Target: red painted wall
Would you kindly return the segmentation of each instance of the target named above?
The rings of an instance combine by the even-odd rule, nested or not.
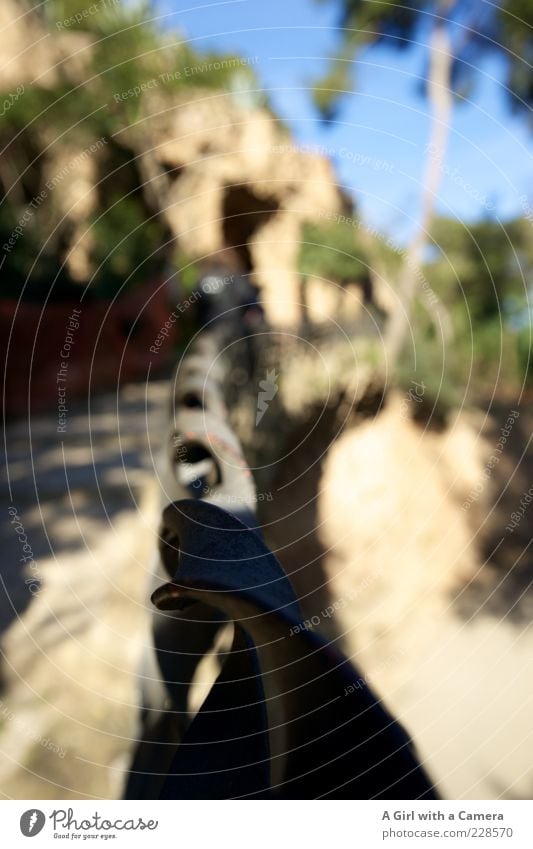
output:
[[[87,396],[88,391],[94,392],[116,389],[121,383],[145,379],[151,362],[153,372],[170,360],[178,332],[175,324],[171,326],[164,344],[156,356],[149,350],[172,309],[165,286],[157,280],[119,298],[114,302],[68,302],[43,306],[36,303],[21,303],[8,299],[0,299],[0,352],[6,365],[4,412],[9,417],[56,409],[58,401],[58,385],[64,386],[67,400]],[[74,309],[82,310],[78,317],[79,327],[71,332],[73,340],[67,362],[66,379],[59,385],[57,379],[62,360],[61,354],[68,331],[68,320]]]

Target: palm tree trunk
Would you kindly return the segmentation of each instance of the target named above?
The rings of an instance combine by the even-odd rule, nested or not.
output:
[[[418,277],[417,272],[420,267],[429,232],[434,216],[436,199],[441,177],[442,164],[446,151],[449,127],[453,105],[453,97],[451,87],[451,75],[453,60],[450,37],[445,25],[439,21],[433,31],[430,46],[430,65],[428,79],[428,95],[432,111],[432,119],[430,141],[426,148],[427,154],[422,195],[422,209],[419,224],[405,255],[398,283],[397,297],[398,302],[388,322],[384,340],[387,371],[393,369],[403,346],[410,325],[411,309],[417,290]]]

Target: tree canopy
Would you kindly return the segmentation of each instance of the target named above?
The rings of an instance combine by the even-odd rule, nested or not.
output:
[[[533,60],[533,4],[528,0],[502,0],[498,4],[484,0],[434,0],[430,3],[416,0],[317,0],[338,8],[339,47],[325,75],[316,82],[313,94],[315,103],[323,118],[331,121],[337,114],[343,94],[351,90],[353,79],[353,62],[362,50],[381,44],[400,50],[408,49],[417,43],[425,44],[432,28],[439,26],[446,27],[452,46],[452,88],[458,96],[465,96],[475,83],[476,66],[483,55],[490,53],[502,55],[505,67],[505,94],[514,110],[529,111],[533,103],[533,77],[531,71]]]

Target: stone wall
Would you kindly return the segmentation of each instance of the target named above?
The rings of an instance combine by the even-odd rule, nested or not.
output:
[[[302,224],[343,210],[345,202],[328,159],[296,148],[287,129],[266,109],[245,106],[236,95],[211,89],[187,88],[172,96],[163,85],[155,85],[140,98],[140,118],[115,134],[114,141],[133,154],[150,207],[160,213],[183,255],[196,260],[216,261],[231,248],[241,270],[248,272],[260,287],[269,319],[275,324],[293,325],[301,318],[300,287],[297,262]],[[91,75],[92,35],[80,32],[46,31],[42,18],[12,0],[2,0],[0,7],[0,89],[7,93],[19,86],[53,86],[61,76],[77,86]],[[53,226],[60,221],[70,232],[71,247],[66,252],[68,269],[73,279],[83,282],[90,279],[90,236],[85,225],[97,202],[98,162],[97,154],[72,171],[55,188],[48,213]],[[77,159],[74,136],[67,133],[59,143],[52,128],[38,142],[46,154],[40,158],[44,180]]]

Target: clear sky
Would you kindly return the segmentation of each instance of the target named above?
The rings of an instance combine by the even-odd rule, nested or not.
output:
[[[156,0],[165,25],[182,30],[197,47],[233,51],[258,60],[255,69],[277,113],[290,125],[298,144],[329,149],[342,185],[353,195],[365,219],[382,230],[401,238],[408,228],[410,217],[417,214],[429,124],[427,104],[419,92],[419,78],[425,69],[423,47],[401,52],[382,47],[365,53],[354,68],[355,92],[346,96],[336,124],[324,126],[317,117],[308,90],[310,80],[325,69],[325,59],[336,46],[335,9],[312,0],[230,0],[226,2],[205,2],[198,0]],[[438,211],[471,221],[484,214],[504,219],[523,212],[523,195],[532,203],[533,191],[532,133],[523,120],[511,115],[502,96],[502,61],[493,58],[480,68],[471,102],[456,105],[449,148],[439,195]]]

